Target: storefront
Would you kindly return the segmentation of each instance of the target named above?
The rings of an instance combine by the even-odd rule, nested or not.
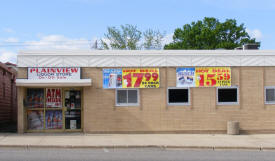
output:
[[[91,86],[91,79],[81,79],[81,68],[77,67],[29,67],[27,71],[27,79],[17,79],[17,86],[19,87],[23,86],[23,99],[24,127],[24,131],[29,132],[55,132],[74,131],[78,132],[83,130],[83,91],[83,86]]]
[[[27,51],[19,53],[18,58],[19,75],[17,80],[18,92],[18,132],[68,132],[78,131],[90,133],[209,133],[225,133],[227,121],[239,121],[242,132],[252,133],[275,132],[275,74],[275,51],[248,50],[242,51],[230,50],[196,51],[117,51],[92,51],[88,52],[78,51],[63,52],[59,51]]]

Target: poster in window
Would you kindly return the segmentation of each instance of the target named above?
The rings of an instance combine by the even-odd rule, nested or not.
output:
[[[122,69],[103,69],[103,88],[122,88]]]
[[[81,107],[81,91],[77,90],[66,90],[64,96],[65,94],[65,107],[72,109],[80,109]]]
[[[195,69],[196,87],[212,87],[227,86],[231,86],[231,68],[229,67],[196,67]]]
[[[50,107],[48,108],[54,107],[61,108],[62,106],[62,99],[61,94],[62,96],[62,92],[61,88],[47,88],[46,91],[46,107]]]
[[[63,122],[62,119],[63,121],[62,111],[60,110],[49,110],[47,111],[46,112],[45,117],[46,125],[46,129],[62,129]]]
[[[177,79],[176,86],[179,87],[195,87],[196,83],[195,85],[195,68],[177,68],[176,71],[176,75]]]
[[[159,68],[126,68],[122,69],[122,87],[125,88],[159,88],[160,83],[159,72]]]
[[[42,110],[37,110],[33,111],[27,111],[27,125],[29,130],[42,130],[44,127],[44,114]]]
[[[35,108],[43,108],[44,106],[44,89],[38,88],[29,88],[31,89],[27,89],[27,94],[25,103],[26,107]]]

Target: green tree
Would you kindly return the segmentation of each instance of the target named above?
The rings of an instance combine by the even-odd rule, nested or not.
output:
[[[173,42],[164,46],[164,49],[216,49],[220,48],[229,49],[233,49],[242,45],[245,43],[256,43],[260,45],[260,42],[256,42],[255,38],[251,38],[248,34],[245,29],[244,24],[238,25],[235,19],[228,19],[224,22],[219,22],[219,20],[215,18],[210,17],[205,17],[202,22],[201,20],[194,22],[190,24],[184,24],[183,28],[179,28],[175,29],[173,37]]]
[[[108,27],[107,29],[107,33],[105,34],[106,40],[107,38],[110,42],[110,44],[111,48],[116,49],[120,49],[135,50],[139,49],[139,47],[138,43],[141,39],[142,35],[142,32],[137,29],[137,27],[132,25],[127,24],[125,25],[121,25],[121,29],[117,29],[116,27]],[[101,43],[106,44],[108,44],[102,40],[103,42]]]
[[[161,49],[162,47],[162,41],[164,37],[164,33],[162,34],[159,30],[155,30],[149,29],[144,32],[143,31],[144,41],[143,45],[144,49],[150,50],[151,49]]]
[[[92,44],[92,48],[101,50],[106,49],[104,50],[113,49],[129,50],[150,49],[161,49],[162,47],[162,43],[164,36],[164,32],[163,34],[158,30],[149,29],[144,32],[140,31],[137,27],[132,25],[127,24],[125,25],[121,25],[119,29],[115,27],[108,27],[107,29],[107,33],[103,36],[105,36],[103,39],[97,40]]]

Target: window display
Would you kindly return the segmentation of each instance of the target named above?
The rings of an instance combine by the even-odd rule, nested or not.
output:
[[[25,102],[25,106],[27,107],[34,108],[43,108],[44,106],[44,89],[38,88],[34,88],[32,89],[27,89],[27,94]]]
[[[48,110],[50,111],[46,111],[46,116],[45,114],[46,122],[46,129],[62,129],[63,126],[61,125],[63,125],[62,120],[62,111],[60,110]]]
[[[81,107],[81,92],[76,90],[69,90],[65,91],[65,107],[72,109],[80,109]]]
[[[26,109],[27,130],[44,130],[42,131],[51,130],[63,130],[67,129],[70,130],[74,130],[81,129],[81,118],[82,112],[81,103],[81,89],[79,88],[66,89],[58,88],[27,88],[26,91],[26,95],[24,101],[24,105]]]
[[[68,110],[67,112],[66,110],[65,117],[65,128],[68,129],[81,129],[81,110]]]
[[[28,129],[31,130],[42,130],[44,127],[44,112],[41,110],[36,110],[34,111],[27,111],[27,121]]]

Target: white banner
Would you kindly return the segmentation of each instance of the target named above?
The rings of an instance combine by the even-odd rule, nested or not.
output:
[[[28,68],[28,79],[37,80],[62,80],[75,79],[79,80],[80,78],[80,74],[81,72],[79,67],[41,67],[30,67],[32,68]]]

